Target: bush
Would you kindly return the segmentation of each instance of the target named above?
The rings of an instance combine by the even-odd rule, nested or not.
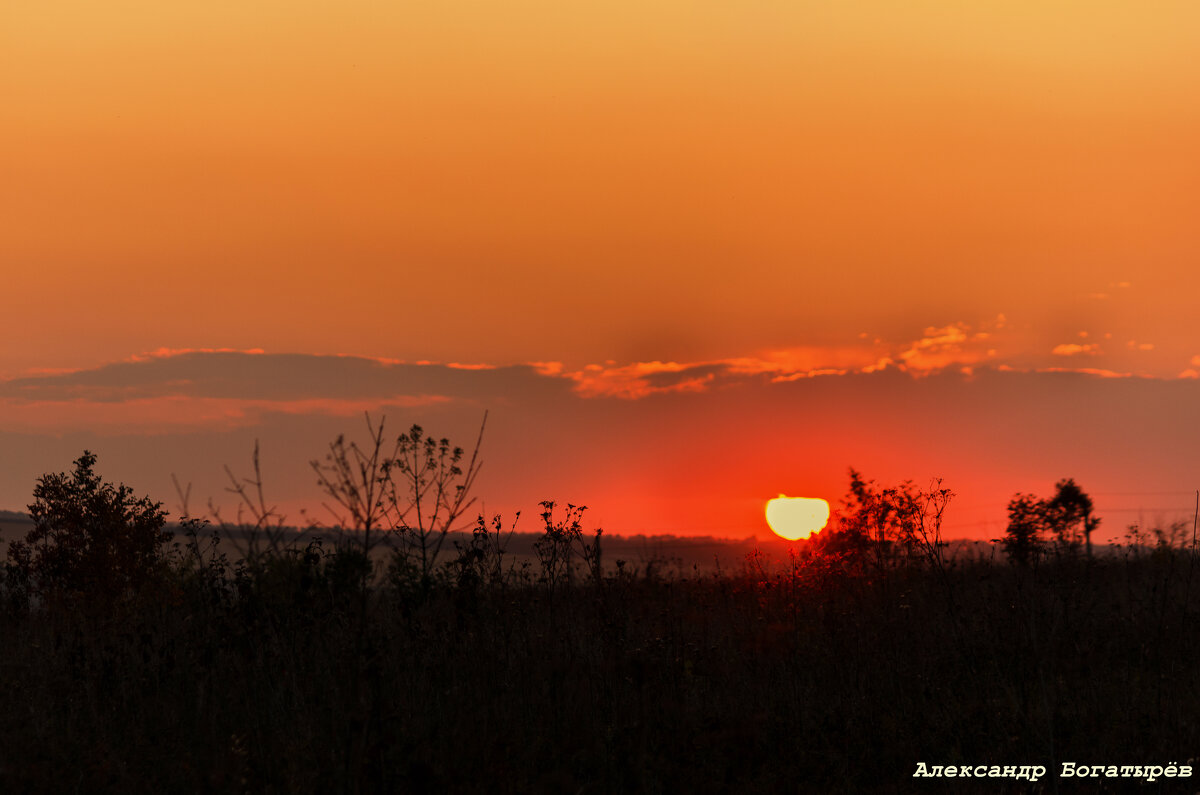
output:
[[[29,510],[35,525],[23,541],[12,542],[8,552],[9,576],[25,584],[29,593],[47,600],[69,599],[84,596],[93,601],[109,602],[134,592],[160,577],[165,567],[164,546],[172,536],[164,528],[166,515],[160,504],[147,497],[135,498],[130,487],[104,482],[94,470],[97,456],[85,450],[72,473],[46,474],[38,480]]]

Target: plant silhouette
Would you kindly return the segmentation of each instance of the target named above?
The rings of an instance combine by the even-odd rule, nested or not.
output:
[[[147,497],[135,498],[131,488],[106,482],[95,472],[96,455],[85,450],[70,473],[46,474],[37,481],[29,511],[35,525],[24,540],[11,543],[8,554],[10,568],[28,587],[31,594],[51,600],[86,596],[89,601],[108,602],[139,590],[160,574],[164,560],[164,546],[172,536],[164,528],[166,515],[161,504]]]
[[[1002,541],[1004,549],[1014,562],[1024,565],[1034,562],[1051,544],[1056,554],[1076,555],[1081,546],[1085,546],[1087,557],[1092,558],[1091,536],[1100,524],[1100,519],[1094,516],[1092,499],[1071,478],[1057,481],[1054,495],[1049,499],[1041,499],[1031,494],[1015,494],[1008,505],[1009,523]]]
[[[1071,478],[1061,480],[1056,484],[1054,496],[1047,502],[1046,509],[1048,526],[1060,545],[1073,549],[1077,549],[1081,535],[1086,547],[1086,553],[1089,559],[1092,555],[1091,535],[1100,523],[1099,518],[1093,515],[1093,501]]]
[[[326,504],[340,528],[362,531],[362,552],[368,557],[380,530],[390,533],[399,542],[392,568],[401,572],[416,572],[424,588],[429,587],[446,539],[476,500],[470,492],[482,465],[479,453],[487,417],[485,413],[473,452],[468,459],[462,447],[453,447],[448,439],[431,437],[417,424],[398,437],[391,452],[385,449],[384,420],[377,426],[367,417],[369,440],[363,447],[340,436],[330,444],[324,459],[310,462],[321,490],[334,504]]]

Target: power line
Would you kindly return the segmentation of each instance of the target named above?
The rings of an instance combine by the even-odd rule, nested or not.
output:
[[[1137,492],[1096,492],[1093,496],[1121,497],[1140,496],[1186,496],[1190,497],[1194,495],[1195,491],[1191,490],[1189,491],[1159,491]]]

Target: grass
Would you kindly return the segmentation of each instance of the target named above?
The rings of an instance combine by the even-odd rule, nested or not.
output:
[[[880,569],[825,559],[750,563],[739,572],[686,577],[612,571],[549,586],[532,570],[504,577],[468,577],[451,565],[432,584],[378,577],[361,602],[353,551],[274,550],[252,566],[199,567],[195,559],[178,557],[153,588],[116,603],[9,607],[0,618],[0,792],[456,792],[469,793],[884,792],[927,791],[934,782],[912,778],[917,764],[1041,764],[1052,770],[1040,787],[1052,791],[1060,764],[1186,764],[1200,746],[1200,635],[1196,630],[1200,585],[1190,553],[1164,544],[1093,560],[1069,556],[1026,568],[988,559],[955,559],[942,574],[917,565]],[[958,782],[952,790],[1021,791],[1015,781]]]

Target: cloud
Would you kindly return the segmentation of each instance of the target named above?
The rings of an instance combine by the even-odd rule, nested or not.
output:
[[[885,357],[887,349],[878,343],[864,343],[856,345],[826,346],[799,346],[770,351],[758,355],[721,360],[731,373],[751,375],[764,373],[772,375],[793,376],[809,374],[819,371],[857,371],[876,366],[881,358]]]
[[[191,354],[234,353],[249,355],[259,355],[265,353],[264,349],[258,348],[243,349],[227,348],[175,348],[161,347],[152,351],[130,356],[126,361],[133,362],[140,362],[154,359],[169,358]]]
[[[565,366],[563,362],[555,361],[539,361],[537,362],[528,362],[527,365],[533,368],[538,374],[546,376],[557,376],[564,372]]]
[[[1100,368],[1077,368],[1048,367],[1044,368],[1038,368],[1035,372],[1042,373],[1067,373],[1081,375],[1093,376],[1103,378],[1113,378],[1122,379],[1135,377],[1132,373],[1126,372],[1121,372]]]
[[[917,379],[944,372],[959,378],[975,378],[987,370],[1035,373],[1074,373],[1103,378],[1128,378],[1133,361],[1105,356],[1096,343],[1065,343],[1038,357],[1004,352],[1026,349],[1012,339],[1018,332],[1003,315],[979,328],[963,322],[925,327],[916,339],[894,344],[872,334],[838,345],[809,344],[769,350],[743,356],[697,361],[658,360],[569,366],[556,360],[519,364],[406,362],[382,357],[266,353],[260,350],[162,348],[91,369],[34,373],[0,382],[0,430],[40,432],[86,429],[101,433],[160,433],[167,429],[249,427],[271,415],[340,417],[395,408],[481,407],[526,404],[566,406],[560,399],[635,401],[654,397],[695,395],[888,372]],[[1131,341],[1117,351],[1123,356],[1146,356],[1155,346]],[[1195,355],[1188,370],[1172,370],[1168,378],[1190,379],[1200,368],[1200,355]],[[1054,361],[1087,355],[1089,367],[1060,367]]]
[[[85,399],[32,401],[0,400],[3,415],[0,431],[57,434],[65,432],[89,431],[101,434],[126,433],[158,434],[204,430],[220,431],[259,425],[268,414],[344,417],[361,417],[364,412],[382,414],[391,409],[409,409],[446,403],[451,399],[438,395],[399,395],[388,398],[351,400],[341,399],[258,400],[170,395],[155,397],[136,397],[121,401],[94,401]]]
[[[530,364],[539,374],[565,378],[574,382],[574,390],[580,397],[635,399],[674,392],[702,392],[764,377],[771,383],[786,383],[809,378],[873,373],[892,368],[918,377],[945,371],[969,373],[977,366],[997,357],[993,331],[972,328],[961,322],[942,327],[927,327],[918,339],[898,345],[885,343],[864,333],[856,344],[798,346],[767,351],[753,355],[687,363],[668,361],[592,364],[577,370],[569,370],[558,362],[536,362]],[[1006,325],[1007,319],[1000,314],[992,328],[999,329]]]
[[[548,378],[527,366],[503,367],[397,363],[362,357],[264,353],[237,351],[162,351],[88,370],[35,374],[0,382],[0,430],[23,432],[57,432],[88,429],[99,433],[161,433],[167,429],[226,428],[252,426],[269,414],[294,415],[349,416],[395,408],[430,407],[453,403],[467,406],[545,400],[554,395],[569,394],[569,386],[556,378]]]
[[[539,376],[532,366],[519,365],[506,367],[418,364],[344,355],[268,354],[234,351],[186,351],[145,357],[67,373],[29,375],[0,382],[0,400],[84,400],[100,402],[175,396],[264,400],[343,399],[390,399],[398,395],[442,395],[452,398],[472,399],[539,388],[554,391],[564,387]]]
[[[747,382],[783,383],[803,378],[875,371],[895,363],[876,346],[850,346],[823,348],[808,346],[766,352],[761,355],[690,363],[651,361],[618,365],[612,362],[588,365],[578,370],[567,370],[558,362],[540,362],[533,365],[540,374],[568,379],[574,382],[574,392],[582,398],[614,398],[634,400],[662,394],[702,392]]]
[[[722,366],[704,363],[689,365],[672,362],[636,362],[625,366],[599,365],[589,365],[581,370],[561,374],[575,382],[575,392],[582,397],[609,397],[636,399],[656,394],[703,391],[716,377]]]
[[[491,370],[498,369],[496,365],[481,363],[466,363],[448,362],[445,366],[452,369],[469,370]]]
[[[926,375],[944,370],[976,365],[994,356],[994,352],[989,346],[990,333],[985,331],[972,332],[967,324],[959,322],[943,327],[929,327],[924,330],[923,336],[913,342],[897,356],[902,368],[913,375]]]
[[[1051,354],[1058,356],[1073,356],[1083,354],[1087,354],[1091,355],[1100,353],[1100,347],[1096,344],[1088,344],[1067,343],[1057,345],[1052,349]]]

